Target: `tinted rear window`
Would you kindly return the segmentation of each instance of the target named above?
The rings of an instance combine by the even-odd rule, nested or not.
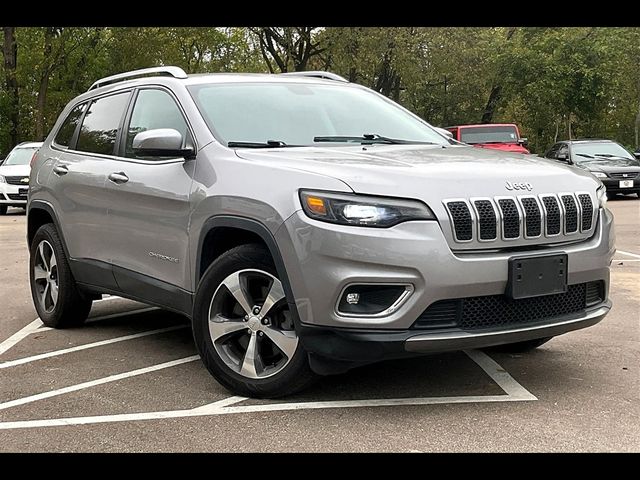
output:
[[[81,116],[87,104],[83,104],[74,108],[69,114],[59,129],[54,141],[58,146],[69,147]]]
[[[116,135],[129,98],[129,92],[125,92],[101,98],[91,103],[85,116],[83,122],[78,138],[76,149],[81,151],[93,153],[112,155],[114,151]]]

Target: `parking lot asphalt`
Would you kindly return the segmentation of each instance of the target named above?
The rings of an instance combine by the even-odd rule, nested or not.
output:
[[[291,452],[580,451],[640,451],[640,233],[640,199],[628,195],[608,202],[615,216],[618,252],[612,266],[612,312],[596,326],[557,337],[532,353],[515,355],[476,351],[451,353],[369,365],[339,376],[325,378],[302,394],[275,401],[258,401],[235,397],[215,382],[197,358],[187,321],[180,316],[116,297],[108,297],[94,304],[90,319],[84,327],[60,331],[43,328],[32,305],[28,281],[24,211],[10,208],[8,215],[0,217],[0,452],[62,451],[155,452],[160,451]]]

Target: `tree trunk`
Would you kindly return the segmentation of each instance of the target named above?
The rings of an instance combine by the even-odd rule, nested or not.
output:
[[[44,130],[44,120],[46,103],[48,87],[51,70],[50,58],[52,51],[52,42],[55,31],[53,28],[46,28],[44,35],[44,46],[43,50],[44,66],[40,79],[36,105],[36,138],[41,141],[44,140],[45,133]]]
[[[8,110],[10,145],[12,149],[18,142],[19,120],[19,93],[16,75],[17,57],[17,44],[15,36],[15,27],[3,27],[4,39],[3,46],[5,81],[6,90],[8,97]]]
[[[481,119],[481,123],[491,123],[493,119],[494,114],[501,96],[502,88],[500,85],[495,85],[491,91],[486,105]]]

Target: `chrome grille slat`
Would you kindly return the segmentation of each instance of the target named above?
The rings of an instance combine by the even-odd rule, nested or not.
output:
[[[443,201],[449,217],[454,243],[469,243],[474,246],[494,242],[510,242],[519,239],[523,240],[550,239],[543,243],[548,243],[552,238],[566,236],[573,239],[578,234],[588,234],[594,229],[599,208],[594,196],[586,191],[532,195],[506,196],[447,199]]]
[[[564,233],[567,235],[575,233],[578,231],[579,214],[577,204],[573,195],[571,194],[561,194],[560,197],[563,206],[565,219],[564,224]]]
[[[501,216],[502,235],[505,240],[515,240],[521,236],[521,215],[514,198],[498,198],[497,201]]]

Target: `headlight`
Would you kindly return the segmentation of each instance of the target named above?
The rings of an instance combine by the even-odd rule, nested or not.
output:
[[[6,181],[4,177],[5,176],[0,175],[0,183],[6,183]]]
[[[598,188],[596,192],[599,206],[601,208],[605,208],[606,206],[607,200],[606,189],[604,185],[603,185]]]
[[[605,173],[597,171],[590,171],[591,174],[598,178],[607,178],[607,176]]]
[[[351,194],[344,194],[316,191],[308,191],[300,190],[300,198],[303,209],[308,216],[314,219],[344,225],[375,227],[390,227],[399,223],[412,220],[436,220],[435,216],[429,207],[420,201],[414,200]]]

